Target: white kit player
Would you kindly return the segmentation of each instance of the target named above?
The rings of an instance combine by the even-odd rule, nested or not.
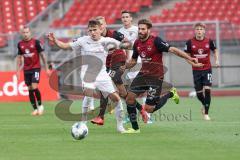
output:
[[[93,20],[88,21],[88,30],[89,36],[84,36],[77,39],[77,41],[64,43],[56,38],[53,33],[48,34],[48,39],[56,44],[60,49],[66,49],[81,50],[81,55],[85,56],[89,56],[96,57],[91,59],[96,59],[101,62],[100,69],[95,73],[96,77],[95,81],[89,82],[83,81],[84,95],[87,96],[93,96],[100,98],[100,92],[91,92],[96,89],[102,93],[105,97],[109,97],[115,104],[116,108],[115,109],[115,114],[117,121],[117,131],[121,133],[125,131],[123,124],[122,114],[123,108],[120,97],[113,86],[111,78],[106,71],[106,66],[105,66],[107,54],[108,54],[108,49],[116,48],[120,48],[125,49],[132,47],[130,44],[126,42],[122,43],[112,38],[106,37],[101,37],[101,29],[99,21]],[[91,65],[87,66],[93,66],[93,68],[100,68],[96,67],[96,63],[95,66]],[[89,61],[89,58],[86,60]]]

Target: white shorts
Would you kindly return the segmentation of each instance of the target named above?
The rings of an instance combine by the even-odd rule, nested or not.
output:
[[[83,80],[82,85],[84,90],[86,89],[90,89],[94,90],[97,89],[97,90],[102,92],[103,96],[106,97],[110,94],[116,92],[116,90],[114,86],[110,76],[106,73],[105,73],[98,75],[98,76],[95,82],[84,82]]]

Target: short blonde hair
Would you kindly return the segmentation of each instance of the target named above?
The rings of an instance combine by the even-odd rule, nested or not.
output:
[[[194,29],[197,27],[201,27],[205,29],[206,29],[206,25],[204,23],[200,22],[199,22],[194,25]]]
[[[102,16],[98,16],[95,18],[97,21],[102,20],[107,21],[104,19],[106,18]]]

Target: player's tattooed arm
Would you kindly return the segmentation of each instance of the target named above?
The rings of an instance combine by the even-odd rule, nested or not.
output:
[[[137,59],[133,59],[133,58],[128,62],[126,63],[125,68],[128,69],[133,68],[137,63]]]
[[[198,62],[197,58],[193,58],[190,56],[185,52],[175,47],[170,47],[169,49],[169,53],[170,52],[180,57],[185,59],[190,62],[197,64]]]
[[[71,49],[70,43],[67,42],[67,43],[61,41],[57,39],[53,33],[49,33],[47,36],[47,38],[60,48],[63,49]]]
[[[131,50],[132,48],[132,43],[129,41],[122,41],[119,46],[120,50],[121,49]]]

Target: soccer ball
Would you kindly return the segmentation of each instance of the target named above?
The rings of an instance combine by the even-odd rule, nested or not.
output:
[[[88,128],[86,124],[85,123],[77,122],[75,123],[74,123],[71,130],[71,134],[73,138],[77,140],[81,140],[85,138],[88,134]]]
[[[192,91],[188,93],[190,94],[188,96],[192,98],[196,97],[196,91]]]

